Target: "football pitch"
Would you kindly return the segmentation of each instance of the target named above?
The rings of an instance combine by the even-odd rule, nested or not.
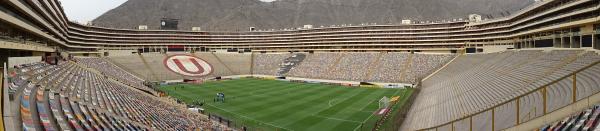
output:
[[[379,100],[384,96],[391,98],[398,95],[400,98],[393,108],[399,108],[405,103],[412,91],[411,89],[359,88],[319,84],[297,83],[284,81],[244,78],[235,80],[206,82],[199,85],[182,84],[178,85],[169,85],[161,87],[161,90],[171,96],[182,100],[187,103],[191,103],[203,101],[205,111],[210,114],[215,114],[224,118],[232,121],[233,126],[238,127],[244,126],[251,130],[300,130],[311,131],[342,130],[346,131],[361,130],[371,130],[375,122],[382,117],[376,114],[379,107]],[[216,96],[216,94],[221,92],[225,94],[225,103],[213,101]]]

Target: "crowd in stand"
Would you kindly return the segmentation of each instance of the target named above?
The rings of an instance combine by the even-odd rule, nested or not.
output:
[[[412,58],[412,61],[408,70],[407,68],[406,78],[405,80],[401,80],[410,83],[415,83],[430,74],[438,68],[442,66],[448,62],[453,58],[455,57],[455,55],[451,55],[431,54],[414,54]]]
[[[293,68],[286,74],[278,74],[278,72],[284,64],[284,60],[293,55],[289,53],[266,53],[254,54],[252,72],[257,75],[289,76],[295,77],[334,80],[376,82],[397,83],[416,83],[455,57],[457,55],[451,54],[413,54],[409,53],[383,52],[359,52],[341,53],[315,53],[307,54],[306,58]],[[134,76],[124,70],[102,58],[78,58],[79,63],[96,69],[106,75],[112,76],[120,81],[131,81],[135,82],[131,86],[141,89],[150,90],[142,84],[143,80]]]
[[[301,77],[306,78],[310,78],[323,79],[324,78],[323,74],[328,71],[329,66],[342,54],[340,53],[316,53],[312,54],[308,54],[306,58],[297,66],[288,73],[288,76]]]
[[[264,75],[269,75],[278,76],[277,72],[282,65],[284,60],[285,59],[291,56],[291,54],[256,54],[253,59],[254,61],[252,69],[253,73],[253,74]]]
[[[378,53],[348,53],[344,55],[336,66],[328,72],[323,72],[326,74],[324,78],[327,79],[336,80],[359,81],[365,81],[365,76],[369,69],[374,68],[373,62],[377,60]]]
[[[404,72],[407,64],[410,54],[406,53],[385,53],[381,58],[380,62],[374,70],[369,80],[370,81],[377,81],[384,82],[397,83],[404,82],[401,77],[403,70]]]
[[[375,82],[398,83],[415,83],[440,67],[456,56],[453,54],[419,54],[388,52],[331,52],[329,53],[319,52],[317,53],[306,53],[305,59],[300,62],[295,66],[286,74],[278,74],[280,69],[284,66],[284,60],[291,57],[294,53],[263,53],[253,54],[252,61],[242,61],[247,58],[233,58],[230,56],[220,56],[228,59],[217,60],[213,57],[204,57],[207,61],[212,61],[215,66],[215,74],[222,74],[220,76],[228,74],[232,75],[229,70],[236,72],[232,74],[239,74],[244,72],[248,72],[244,66],[250,66],[246,63],[252,63],[251,74],[260,75],[285,76],[307,78],[334,80]],[[102,58],[77,58],[80,63],[96,69],[105,74],[123,81],[137,81],[134,86],[143,89],[142,80]],[[135,66],[139,66],[139,63],[124,63],[122,59],[118,59],[112,58],[131,69]],[[167,71],[162,65],[158,65],[149,64],[156,72]],[[160,59],[145,58],[151,61],[151,63],[160,62]],[[221,60],[227,65],[219,65]],[[138,74],[142,74],[141,70],[135,70]],[[237,59],[238,63],[229,59]],[[162,58],[163,56],[152,56]]]
[[[309,54],[306,59],[288,73],[288,76],[307,78],[324,79],[334,80],[355,81],[380,82],[395,83],[415,83],[419,80],[428,75],[455,57],[453,54],[421,54],[399,53],[319,53]]]
[[[17,67],[11,74],[11,89],[16,92],[15,96],[20,99],[13,99],[21,106],[11,106],[20,109],[21,127],[25,130],[218,130],[230,130],[228,128],[209,120],[206,116],[188,111],[175,105],[162,101],[157,97],[142,92],[136,89],[126,86],[136,82],[122,81],[129,84],[123,84],[112,81],[103,75],[94,73],[87,68],[82,68],[70,62],[61,62],[57,65],[50,65],[43,63],[35,63]]]

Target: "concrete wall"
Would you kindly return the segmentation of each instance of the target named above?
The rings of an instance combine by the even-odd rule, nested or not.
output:
[[[590,24],[586,25],[580,28],[580,31],[584,33],[594,32],[594,28],[593,24]]]
[[[8,66],[10,67],[14,67],[16,65],[27,64],[32,63],[39,62],[43,59],[42,58],[41,56],[33,56],[31,57],[9,57],[8,60]]]
[[[127,71],[140,77],[146,80],[155,81],[173,80],[190,79],[208,78],[220,76],[225,76],[246,74],[250,74],[251,54],[229,53],[204,53],[196,53],[192,54],[182,53],[169,53],[165,54],[155,53],[144,53],[141,55],[128,53],[127,55],[123,54],[119,56],[114,56],[111,54],[108,58],[114,63]],[[201,77],[190,77],[181,75],[168,70],[163,63],[166,58],[171,55],[175,55],[177,54],[183,54],[192,55],[200,58],[211,64],[213,67],[213,73],[209,75]]]
[[[229,66],[226,68],[230,68],[233,74],[242,75],[246,75],[251,74],[251,68],[250,70],[251,65],[252,55],[251,53],[214,53],[214,56],[219,58],[222,63],[226,66]]]
[[[425,53],[432,53],[443,54],[447,54],[452,52],[449,50],[423,50],[420,52]]]
[[[145,66],[140,56],[138,55],[131,55],[127,56],[111,56],[107,57],[111,62],[130,73],[135,75],[143,79],[148,80],[155,80],[156,75],[152,73],[154,73],[154,71]]]
[[[109,50],[105,52],[108,52],[109,56],[128,56],[132,55],[132,52],[137,52],[137,50]]]
[[[508,48],[512,48],[515,46],[511,45],[495,45],[491,46],[486,46],[480,47],[483,49],[483,53],[491,53],[504,51],[508,49]]]

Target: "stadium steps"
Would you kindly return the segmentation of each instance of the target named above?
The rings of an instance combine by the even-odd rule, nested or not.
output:
[[[120,66],[114,63],[118,63],[110,60],[112,59],[109,59],[105,57],[100,59],[104,61],[105,61],[113,66],[122,70],[129,74],[130,74],[130,76],[136,77],[138,79],[145,80],[138,76],[142,76],[144,75],[136,74],[130,73],[135,71],[128,71],[124,69],[127,69],[123,67],[126,67],[122,65]],[[150,68],[146,68],[149,70],[150,70]],[[142,56],[140,55],[139,55],[140,57]],[[147,67],[149,67],[148,65]]]
[[[532,84],[536,81],[541,79],[544,77],[550,76],[552,74],[565,67],[569,64],[573,63],[574,61],[578,59],[579,56],[584,54],[586,52],[580,52],[574,55],[568,56],[560,62],[560,64],[556,66],[550,68],[544,71],[543,74],[537,77],[530,79],[529,79],[526,81],[527,85],[531,85]]]
[[[498,73],[504,75],[508,75],[512,70],[523,67],[524,65],[528,64],[533,60],[540,59],[540,57],[542,57],[544,53],[537,53],[533,55],[533,57],[527,59],[515,64],[512,66],[511,67],[513,68],[507,68],[504,70],[499,71]]]
[[[112,77],[108,76],[108,80],[112,81],[119,84],[134,90],[140,92],[140,93],[149,95],[151,95],[147,93],[142,91],[139,89],[132,86],[126,84],[120,81],[119,81]],[[86,67],[85,65],[82,65],[78,63],[70,61],[69,63],[75,64],[76,66],[84,69],[100,76],[106,76],[99,71],[95,69]],[[158,96],[157,92],[151,92],[154,93],[150,96]]]
[[[225,64],[225,62],[223,62],[221,58],[213,52],[209,53],[214,57],[215,57],[217,61],[223,65],[224,65],[225,68],[232,74],[239,74],[239,72],[236,72],[231,69],[228,65],[229,64]]]
[[[114,82],[109,82],[112,80],[108,79],[104,79],[103,81],[96,83],[100,83],[104,86],[100,86],[103,87],[113,88],[111,89],[102,88],[99,92],[102,92],[102,101],[107,104],[104,104],[107,109],[112,110],[105,114],[111,115],[111,113],[112,113],[116,114],[110,117],[116,118],[118,120],[117,123],[120,127],[117,128],[125,128],[130,127],[132,126],[127,123],[132,123],[137,126],[134,127],[144,127],[139,125],[149,125],[149,123],[143,124],[136,124],[136,123],[132,117],[136,115],[128,111],[137,111],[132,109],[133,107],[138,106],[142,106],[140,105],[131,105],[123,104],[126,102],[121,99],[125,98],[129,98],[126,96],[122,96],[124,95],[112,92],[111,91],[125,90],[121,88],[115,88],[114,85],[106,85],[109,83],[116,84],[120,84],[122,83]],[[137,90],[129,89],[132,91],[137,91],[142,94],[146,94]],[[102,108],[98,108],[95,110],[102,110]],[[157,97],[150,96],[149,97],[155,98]],[[110,98],[118,98],[116,99],[108,99]],[[163,100],[161,99],[155,99],[161,101]],[[162,123],[160,122],[152,122],[155,123]],[[137,112],[138,115],[142,113]],[[119,122],[123,121],[126,123]],[[145,127],[147,129],[151,128]],[[123,86],[127,86],[125,85],[120,85]],[[136,104],[134,103],[129,103],[132,104]],[[75,100],[78,101],[80,100]],[[103,102],[98,102],[101,103]]]
[[[87,107],[87,108],[91,114],[96,114],[100,113],[105,114],[110,117],[115,118],[119,120],[124,121],[128,123],[130,123],[136,126],[143,127],[150,129],[150,127],[147,127],[147,124],[144,124],[139,122],[133,121],[129,118],[118,115],[114,113],[109,112],[108,110],[95,107],[93,105],[89,105],[89,103],[82,102],[79,100],[74,100],[74,102],[76,102],[79,107],[83,107],[81,106]],[[110,125],[109,123],[108,125]]]
[[[89,101],[85,103],[81,103],[79,104],[83,104],[88,107],[87,108],[88,112],[92,117],[102,128],[107,129],[113,129],[114,131],[114,126],[113,128],[109,122],[102,118],[104,117],[100,116],[99,116],[96,109],[93,109],[94,105],[99,105],[98,95],[100,95],[98,92],[98,90],[92,86],[91,87],[91,83],[99,83],[92,77],[89,78],[93,79],[89,81],[90,86],[87,87],[89,91],[89,93],[90,94],[86,95],[89,99]],[[89,105],[89,103],[92,103],[92,105]]]
[[[38,100],[39,94],[44,92],[39,92],[40,89],[37,89],[36,85],[38,85],[45,86],[43,81],[47,80],[48,79],[48,75],[38,74],[37,76],[31,77],[33,78],[32,83],[31,85],[24,85],[26,86],[24,90],[23,91],[23,95],[19,98],[21,98],[21,119],[25,128],[22,130],[41,130],[43,129],[42,124],[36,124],[38,123],[42,123],[40,120],[40,116],[44,116],[45,115],[41,115],[45,111],[41,111],[42,113],[38,112],[38,110],[42,110],[45,108],[41,107],[37,108],[39,107]],[[51,70],[47,70],[42,72],[47,73]]]
[[[582,68],[579,64],[575,63],[573,59],[578,59],[575,57],[581,57],[581,55],[586,53],[580,52],[572,52],[568,53],[562,52],[552,52],[553,54],[544,53],[540,52],[546,57],[540,59],[536,59],[528,58],[516,60],[525,55],[526,57],[534,54],[528,54],[500,56],[494,56],[499,59],[506,57],[510,57],[511,59],[496,61],[491,62],[497,64],[488,64],[480,65],[478,66],[487,67],[483,69],[490,70],[495,70],[493,71],[488,71],[491,73],[498,73],[494,72],[498,67],[503,68],[514,68],[506,65],[512,65],[510,62],[518,63],[522,61],[529,61],[533,63],[528,67],[536,68],[540,68],[538,73],[526,76],[520,78],[534,77],[541,76],[547,76],[543,79],[555,79],[551,76],[557,76],[561,77],[567,75],[571,71],[576,71],[568,69],[577,69]],[[535,116],[539,116],[540,109],[533,108],[532,110],[522,110],[521,113],[522,115],[529,114]],[[485,83],[486,87],[492,87],[488,85],[502,85],[502,83],[510,83],[510,81],[489,81],[495,83]],[[569,98],[569,94],[559,93],[555,93],[565,89],[558,88],[552,91],[556,92],[553,94],[561,94],[564,96],[557,96],[552,98],[561,98],[565,97]],[[491,90],[488,92],[505,92],[504,88],[489,88],[495,90]],[[485,77],[474,77],[473,80],[477,81],[488,80],[486,79],[479,79]],[[499,98],[511,98],[516,96],[506,96],[504,95]],[[585,62],[590,60],[579,60],[585,64],[582,65],[589,65]],[[507,77],[500,75],[498,79],[507,78]],[[521,117],[520,120],[525,120],[529,118],[527,118]],[[553,103],[565,103],[561,101],[556,102],[550,102]],[[526,71],[532,68],[522,68]],[[524,98],[521,104],[527,102]],[[519,86],[512,86],[515,87],[524,87],[525,85]],[[474,99],[479,101],[480,96]],[[550,74],[546,74],[542,72],[550,72]],[[523,92],[521,91],[511,91],[509,92]],[[543,63],[549,63],[552,65],[547,65]],[[493,105],[499,104],[496,101]],[[518,70],[514,70],[512,71],[521,72]],[[511,87],[509,86],[499,86],[502,87]],[[538,88],[541,86],[537,86],[533,88]],[[487,76],[489,77],[484,78],[496,78]],[[483,92],[475,93],[476,94],[480,94]],[[504,94],[512,95],[508,93],[504,93]],[[537,64],[542,63],[542,66]],[[489,106],[484,107],[489,109]],[[514,124],[512,123],[504,123],[507,124]],[[548,83],[547,81],[542,83]],[[503,63],[508,62],[507,64]],[[563,72],[567,72],[566,74]],[[496,90],[501,89],[503,90]]]
[[[87,82],[83,79],[85,76],[80,78],[80,83],[75,87],[77,87],[75,92],[72,92],[75,99],[79,101],[71,100],[70,104],[77,114],[78,119],[84,126],[88,130],[100,130],[97,123],[89,118],[91,118],[91,117],[87,111],[87,109],[81,105],[81,102],[84,102],[87,98],[85,97],[88,97],[86,90],[88,90],[88,86]]]
[[[490,69],[491,73],[495,73],[498,77],[508,77],[512,78],[521,82],[527,83],[527,81],[523,79],[525,78],[519,78],[522,76],[514,75],[510,75],[510,73],[522,67],[527,64],[529,64],[533,61],[540,58],[544,53],[538,53],[533,55],[533,57],[530,57],[519,60],[512,59],[510,58],[514,57],[518,58],[523,57],[518,54],[513,52],[509,55],[503,56],[497,56],[499,57],[503,57],[496,60],[499,60],[492,63],[496,63],[503,64],[505,65],[501,65],[495,64],[497,65],[491,65],[492,67],[496,67],[495,70],[491,70]],[[509,63],[516,61],[518,62],[511,64]],[[508,63],[509,64],[504,64],[504,63]]]
[[[107,79],[102,75],[97,75],[90,69],[68,62],[63,65],[58,65],[65,68],[51,68],[54,66],[47,66],[38,74],[26,74],[31,76],[33,82],[41,86],[40,88],[33,86],[24,87],[27,91],[22,91],[24,97],[23,101],[19,100],[18,104],[24,103],[24,107],[19,119],[23,119],[22,125],[27,129],[36,130],[50,129],[59,130],[73,130],[72,127],[81,130],[100,130],[100,128],[116,130],[125,129],[131,130],[148,129],[153,129],[144,125],[155,125],[168,128],[161,120],[149,122],[147,117],[139,117],[145,115],[140,112],[147,112],[152,111],[145,108],[136,111],[136,107],[148,106],[148,104],[144,105],[132,102],[136,100],[128,95],[138,90],[128,88],[120,83]],[[106,104],[98,104],[100,95],[102,95]],[[111,122],[107,122],[109,121],[103,116],[110,117]],[[109,113],[105,109],[113,109]],[[45,73],[54,74],[44,76]],[[103,90],[102,94],[97,90]],[[21,126],[18,128],[11,128],[19,130]],[[147,94],[151,98],[156,98]],[[102,115],[97,115],[99,111]],[[140,92],[140,95],[146,94]],[[100,86],[92,84],[100,84]],[[55,91],[59,91],[58,95]],[[33,71],[38,72],[38,70]]]
[[[96,89],[98,93],[99,91],[99,94],[96,99],[98,100],[99,108],[97,110],[98,112],[104,114],[101,116],[107,116],[105,117],[113,116],[117,116],[115,111],[117,110],[113,108],[113,103],[111,103],[111,98],[110,100],[108,95],[109,95],[103,87],[103,89],[97,88]],[[94,83],[100,83],[100,85],[105,86],[106,83],[102,82],[97,79],[95,79]],[[101,117],[105,119],[107,118],[103,117]],[[114,125],[114,124],[112,125],[117,126],[119,125]],[[115,128],[120,128],[118,127],[117,127]]]
[[[39,130],[43,129],[42,124],[36,124],[39,123],[43,123],[39,120],[41,119],[37,116],[40,116],[40,112],[38,112],[38,107],[36,99],[36,91],[37,93],[39,89],[34,86],[35,87],[30,88],[30,94],[26,94],[27,97],[23,97],[26,98],[30,98],[27,100],[28,99],[23,99],[24,101],[28,101],[29,105],[29,113],[32,113],[30,114],[29,114],[31,118],[23,118],[23,121],[28,121],[26,120],[31,119],[34,125],[34,129]],[[41,83],[37,83],[36,85],[39,84]]]
[[[86,120],[81,110],[78,105],[79,104],[74,101],[76,100],[69,100],[69,102],[68,102],[75,116],[76,121],[80,121],[78,122],[84,127],[81,127],[87,130],[93,130],[91,125]]]
[[[97,122],[95,118],[94,120],[91,114],[89,110],[88,112],[88,108],[82,104],[79,104],[79,108],[84,115],[85,116],[85,120],[86,120],[90,123],[93,128],[93,129],[100,130],[102,129],[100,128],[105,126],[102,126],[98,120]]]
[[[146,59],[140,54],[139,56],[138,54],[139,57],[142,61],[144,65],[148,70],[152,76],[153,78],[151,79],[156,80],[158,81],[159,79],[154,71],[152,70],[151,69]],[[119,66],[122,67],[126,67],[124,66]],[[130,72],[134,72],[132,71],[127,71]],[[117,62],[113,62],[111,63],[115,63]],[[141,76],[140,74],[139,76]]]
[[[59,129],[66,130],[71,130],[66,118],[64,117],[66,116],[62,111],[62,107],[61,109],[60,103],[57,98],[61,98],[59,94],[55,93],[55,90],[61,90],[62,87],[69,86],[68,83],[73,80],[71,78],[67,78],[66,71],[61,71],[55,76],[59,79],[53,81],[55,81],[53,85],[47,85],[49,86],[49,90],[47,96],[46,96],[50,111],[52,111],[53,117],[52,122],[57,125],[55,127]],[[75,67],[73,64],[69,64],[64,70],[71,70]],[[60,81],[60,83],[56,83],[56,81]]]
[[[106,129],[116,130],[115,128],[106,117],[105,115],[98,112],[99,111],[91,108],[87,108],[91,111],[90,112],[94,118],[97,121],[101,122],[100,124]]]
[[[48,89],[47,84],[46,86],[42,86],[42,88],[38,89],[36,98],[39,116],[43,125],[45,129],[50,129],[54,130],[58,129],[57,126],[58,124],[51,114],[52,114],[51,111],[48,97],[49,95],[49,91],[46,90]]]
[[[91,72],[97,74],[101,76],[103,76],[101,72],[97,70],[90,67],[88,67],[84,65],[78,64],[80,63],[70,61],[69,63],[73,64],[78,67],[80,68],[87,69]]]
[[[132,123],[138,125],[144,125],[139,123],[136,124],[136,122],[132,121],[128,118],[120,116],[115,114],[108,111],[105,109],[100,108],[96,108],[92,105],[86,104],[88,102],[86,102],[81,99],[77,98],[78,94],[71,94],[71,95],[67,101],[69,101],[67,105],[65,106],[69,106],[76,112],[70,112],[73,113],[78,113],[74,116],[82,117],[84,116],[89,118],[89,114],[85,115],[87,111],[82,108],[81,109],[82,105],[88,107],[85,109],[88,109],[101,112],[110,116],[114,118],[118,118],[119,120],[124,121],[128,123]],[[107,103],[107,105],[113,105],[118,106],[114,108],[121,107],[117,109],[120,109],[124,108],[124,106],[120,104],[116,103]],[[78,88],[79,91],[71,90],[66,91],[68,92],[74,93],[77,92],[83,92],[81,88]],[[104,95],[108,94],[108,92],[103,92],[102,95]],[[82,95],[83,96],[87,96],[84,91]],[[113,111],[120,111],[122,110],[113,109]],[[112,83],[120,84],[121,83],[115,82]],[[91,113],[93,114],[91,110],[87,113]],[[79,117],[78,120],[83,121]],[[103,83],[101,82],[96,82],[99,83]],[[139,91],[137,90],[132,90],[135,91]],[[101,123],[99,122],[94,122],[97,123]],[[115,97],[113,98],[117,98],[119,97]],[[112,101],[110,102],[114,102],[116,101]],[[123,112],[119,112],[122,113],[123,115]],[[90,70],[85,70],[88,71]],[[111,79],[106,79],[109,80]],[[76,86],[79,87],[81,86]],[[141,93],[144,94],[146,93]],[[132,109],[127,109],[130,110]]]
[[[411,53],[407,59],[407,63],[405,63],[404,67],[402,69],[400,76],[400,80],[402,81],[409,81],[407,80],[406,80],[407,72],[410,69],[408,68],[412,68],[409,66],[412,66],[413,58],[414,54]]]
[[[327,76],[329,74],[333,74],[335,71],[336,67],[340,64],[342,60],[347,54],[348,53],[342,53],[337,57],[339,58],[336,58],[335,62],[329,66],[325,72],[327,73],[322,73],[320,77],[321,78],[327,78],[324,76]]]
[[[76,115],[72,109],[70,103],[69,105],[70,96],[70,92],[72,92],[72,88],[74,88],[76,84],[75,81],[77,78],[71,75],[71,81],[69,81],[67,85],[61,87],[60,92],[59,91],[60,97],[57,99],[59,99],[62,111],[66,117],[65,121],[66,120],[75,130],[83,130],[83,128],[82,126],[76,118]],[[70,70],[74,73],[80,73],[75,70]]]
[[[84,130],[84,127],[79,122],[77,118],[77,114],[75,112],[72,108],[70,103],[71,103],[69,99],[66,97],[62,97],[61,96],[60,101],[63,111],[63,112],[67,117],[67,119],[72,127],[76,130]]]
[[[537,88],[541,85],[537,84],[541,81],[545,81],[549,82],[548,79],[560,78],[561,77],[568,75],[569,72],[572,72],[576,70],[569,70],[575,65],[579,62],[576,61],[582,56],[587,53],[586,51],[582,51],[575,54],[572,54],[561,59],[557,65],[552,67],[548,67],[549,69],[544,70],[542,74],[543,75],[538,76],[535,78],[529,79],[527,82],[528,87],[517,90],[515,91],[518,92],[525,92],[522,90],[527,90],[533,88]],[[579,68],[584,68],[582,67],[576,67]],[[588,64],[590,63],[586,64],[584,65],[590,65]],[[563,88],[561,87],[556,87],[559,88]]]
[[[378,68],[379,68],[381,61],[382,56],[383,58],[384,52],[380,52],[377,56],[375,60],[371,63],[368,65],[373,65],[368,67],[370,67],[365,76],[363,79],[364,80],[370,80],[370,79],[377,69]]]
[[[68,120],[64,117],[67,116],[62,112],[62,108],[58,99],[56,99],[61,97],[57,94],[55,96],[55,92],[51,91],[51,95],[49,95],[49,101],[50,107],[53,113],[52,114],[54,115],[54,119],[55,119],[58,125],[57,127],[60,127],[60,129],[65,130],[71,130],[71,129],[68,122],[65,120]]]
[[[37,118],[33,117],[34,121],[41,123],[40,128],[48,130],[56,130],[59,128],[55,116],[51,115],[51,110],[49,100],[49,95],[50,95],[49,91],[56,83],[56,78],[59,78],[65,74],[63,69],[70,68],[70,66],[56,70],[47,71],[48,73],[53,74],[57,73],[57,75],[50,76],[50,75],[44,77],[38,84],[41,88],[34,88],[35,91],[30,92],[35,94],[35,98],[31,98],[30,104],[36,104],[36,108],[32,107],[31,112],[32,112],[32,116],[36,116]],[[63,65],[58,65],[61,67],[66,67]],[[30,94],[33,96],[34,94]]]
[[[457,55],[452,59],[436,70],[430,74],[423,78],[425,79],[421,80],[422,81],[424,81],[428,79],[432,76],[433,76],[438,73],[438,72],[442,70],[453,62],[460,57],[463,56],[462,53],[461,55]]]

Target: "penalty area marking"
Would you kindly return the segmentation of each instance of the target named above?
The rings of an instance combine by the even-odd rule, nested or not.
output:
[[[346,121],[360,124],[354,129],[354,130],[358,129],[365,121],[369,119],[372,115],[364,121],[363,122],[348,120],[336,118],[326,117],[324,117],[316,114],[319,114],[317,113],[328,109],[330,108],[325,108],[318,111],[317,111],[313,114],[311,116],[319,117],[328,119],[332,119],[342,121]],[[328,105],[331,107],[336,105],[341,103],[337,103],[331,104],[331,101],[336,100],[334,99],[330,100],[329,99]],[[349,99],[361,93],[357,93],[349,97],[347,97],[343,99],[340,100],[343,101],[344,101]],[[374,99],[368,104],[362,107],[363,110],[365,108],[374,101],[376,100]]]
[[[370,113],[374,111],[364,111],[364,108],[368,107],[366,106],[360,109],[356,108],[350,108],[345,110],[352,110],[358,112],[368,112]],[[328,106],[331,107],[335,105],[337,105],[337,99],[332,99],[328,101]],[[370,102],[368,103],[371,104],[374,100],[375,102],[375,99]],[[335,104],[332,104],[333,103]]]
[[[363,123],[364,123],[368,120],[373,116],[374,116],[375,113],[372,113],[369,117],[362,122]],[[357,126],[353,131],[355,131],[359,129],[360,126],[361,128],[361,125]],[[398,90],[393,94],[396,95],[401,92],[400,91],[400,90]],[[403,89],[402,93],[404,93],[402,95],[404,96],[405,91]],[[372,101],[368,104],[366,105],[370,105],[373,101],[374,103],[374,100]],[[364,107],[363,108],[363,109],[367,107],[366,106]]]
[[[214,105],[210,104],[207,103],[207,105],[211,106],[215,108],[229,113],[239,116],[244,117],[244,118],[256,121],[260,123],[262,123],[275,127],[291,131],[293,130],[286,128],[275,125],[265,122],[258,120],[255,119],[241,114],[232,112],[222,108],[218,107]]]
[[[360,121],[361,125],[359,125],[352,131],[355,131],[360,128],[362,124],[363,124],[373,116],[374,116],[375,113],[370,113],[372,114],[368,117],[362,122],[361,123]],[[368,106],[364,106],[361,111],[363,110],[376,100],[377,99],[373,99],[372,101],[367,104],[366,105]]]

